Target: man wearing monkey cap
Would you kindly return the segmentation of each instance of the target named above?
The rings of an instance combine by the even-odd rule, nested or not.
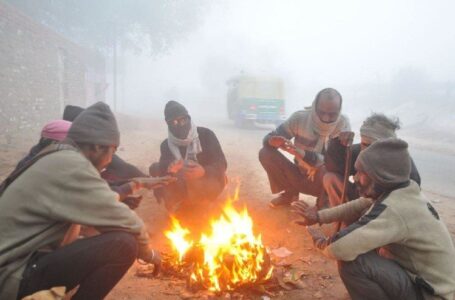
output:
[[[159,202],[163,201],[167,210],[172,213],[184,208],[190,208],[208,203],[216,199],[225,186],[227,163],[219,142],[215,134],[210,129],[196,126],[193,122],[186,108],[181,104],[175,101],[169,101],[166,105],[164,110],[165,120],[168,126],[168,138],[161,143],[160,150],[161,154],[159,162],[150,166],[150,175],[155,176],[172,175],[178,178],[176,182],[155,191],[155,196]]]

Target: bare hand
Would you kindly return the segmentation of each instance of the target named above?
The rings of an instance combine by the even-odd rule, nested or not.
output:
[[[152,264],[154,265],[154,269],[152,274],[153,276],[157,276],[160,271],[162,262],[162,259],[160,254],[159,251],[150,248],[150,247],[146,246],[142,248],[144,249],[139,249],[138,258],[142,260],[147,263]]]
[[[340,141],[340,142],[343,146],[348,147],[352,146],[355,133],[351,131],[345,131],[340,133],[338,137]]]
[[[166,176],[162,177],[143,177],[133,178],[132,180],[135,184],[136,185],[136,189],[146,188],[147,189],[155,189],[166,185],[177,180],[175,177],[169,176]]]
[[[171,174],[175,174],[179,172],[183,167],[184,166],[184,162],[181,158],[180,160],[176,160],[171,163],[168,167],[167,172]]]
[[[292,211],[297,214],[304,218],[303,220],[294,222],[299,225],[307,226],[315,224],[319,222],[319,219],[317,207],[311,207],[306,203],[303,201],[296,201],[292,203],[293,210]]]
[[[314,245],[318,248],[323,249],[327,246],[328,242],[328,240],[327,238],[322,231],[322,230],[311,227],[307,227],[307,230],[310,235],[311,235]]]
[[[289,142],[290,141],[281,136],[271,136],[268,141],[269,145],[275,148],[280,148],[287,142]]]
[[[205,174],[205,170],[199,163],[192,161],[187,161],[181,171],[184,178],[188,180],[192,180],[200,178],[204,176]]]

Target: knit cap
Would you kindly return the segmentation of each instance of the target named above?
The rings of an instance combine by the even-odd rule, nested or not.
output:
[[[63,141],[66,137],[70,127],[72,123],[68,121],[62,120],[55,120],[46,124],[43,128],[41,132],[41,137],[57,141]]]
[[[389,139],[379,140],[371,145],[360,153],[355,163],[355,168],[368,174],[368,175],[374,182],[383,187],[388,188],[410,181],[411,163],[411,159],[408,150],[408,144],[403,140],[396,138],[387,138]]]
[[[110,145],[118,146],[120,142],[120,135],[115,117],[111,111],[108,105],[102,102],[97,102],[83,111],[73,122],[67,137],[75,142],[109,146]]]
[[[183,105],[176,101],[172,100],[168,101],[165,107],[164,113],[166,121],[170,121],[178,117],[183,116],[187,116],[189,115],[187,110]]]

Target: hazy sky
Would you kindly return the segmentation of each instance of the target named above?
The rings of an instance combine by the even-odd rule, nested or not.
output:
[[[185,40],[179,41],[168,53],[153,57],[128,55],[125,82],[125,97],[130,105],[123,106],[129,111],[143,111],[163,103],[170,97],[191,101],[213,98],[222,102],[226,91],[225,80],[242,71],[253,74],[277,75],[284,77],[291,98],[310,97],[320,88],[328,86],[339,87],[364,83],[389,81],[400,68],[411,66],[427,73],[433,81],[455,80],[455,1],[340,1],[250,1],[240,0],[236,1],[213,1],[206,15],[202,16],[200,25]]]

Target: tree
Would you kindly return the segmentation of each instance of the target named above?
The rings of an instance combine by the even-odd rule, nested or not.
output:
[[[146,51],[151,54],[162,52],[170,48],[174,41],[182,38],[198,24],[199,17],[208,4],[207,0],[73,0],[7,0],[12,4],[37,21],[50,27],[76,43],[85,47],[99,50],[107,54],[112,50],[113,82],[112,86],[113,92],[113,109],[117,109],[117,80],[118,76],[117,57],[118,43],[123,50],[132,50],[136,52]]]
[[[121,43],[123,47],[137,51],[148,51],[152,54],[160,52],[169,48],[173,42],[183,37],[198,24],[199,17],[208,4],[206,1],[194,0],[181,1],[177,0],[39,0],[7,0],[37,21],[50,27],[79,44],[104,51],[111,49],[116,42]]]

